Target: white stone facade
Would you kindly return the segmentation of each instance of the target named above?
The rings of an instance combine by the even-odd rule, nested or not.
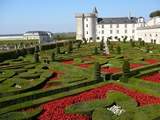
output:
[[[76,39],[84,40],[84,39],[88,41],[101,41],[102,39],[106,41],[108,39],[115,41],[122,40],[123,40],[125,37],[128,42],[130,39],[137,40],[141,39],[144,40],[146,42],[155,42],[158,44],[160,44],[160,17],[157,17],[153,18],[146,23],[144,18],[142,17],[136,18],[138,17],[126,17],[106,18],[100,18],[98,17],[98,13],[96,8],[94,8],[93,12],[88,14],[77,14],[76,17]]]

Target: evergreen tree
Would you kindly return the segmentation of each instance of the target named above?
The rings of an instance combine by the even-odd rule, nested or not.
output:
[[[60,54],[60,47],[58,45],[56,48],[56,53],[59,54]]]
[[[117,54],[121,54],[121,47],[118,45],[116,49],[117,49]]]
[[[128,82],[128,79],[130,75],[130,64],[128,60],[126,58],[123,63],[122,69],[123,73],[122,78],[121,76],[120,81],[124,82]]]
[[[51,56],[52,61],[55,61],[55,52],[53,52]]]
[[[40,62],[39,55],[40,54],[36,53],[34,55],[34,60],[36,63]]]
[[[109,51],[112,51],[113,53],[114,49],[113,44],[110,44],[109,47]]]
[[[101,67],[99,63],[97,61],[94,66],[95,66],[94,71],[94,79],[97,80],[101,80]]]
[[[101,40],[100,45],[100,50],[102,51],[104,48],[104,40]]]
[[[73,49],[73,46],[71,40],[68,44],[68,53],[71,53]]]
[[[124,59],[123,65],[122,68],[123,74],[130,74],[130,64],[128,59]]]
[[[98,49],[99,48],[95,47],[94,48],[93,54],[96,55],[98,54]]]
[[[40,50],[39,46],[37,44],[35,47],[35,51],[37,54]]]

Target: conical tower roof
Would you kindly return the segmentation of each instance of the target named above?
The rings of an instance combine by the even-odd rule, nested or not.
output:
[[[96,7],[93,8],[93,13],[98,14],[98,11]]]

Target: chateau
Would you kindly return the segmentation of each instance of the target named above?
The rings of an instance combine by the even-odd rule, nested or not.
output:
[[[96,8],[96,6],[93,10],[93,12],[91,13],[83,14],[85,13],[76,14],[76,39],[79,40],[87,40],[87,42],[93,41],[110,40],[116,41],[125,39],[128,41],[132,39],[137,41],[141,39],[142,40],[149,43],[149,42],[154,43],[160,44],[160,17],[154,17],[150,19],[150,20],[146,22],[144,18],[145,17],[130,17],[132,16],[126,17],[122,17],[108,18],[98,17],[98,12]]]

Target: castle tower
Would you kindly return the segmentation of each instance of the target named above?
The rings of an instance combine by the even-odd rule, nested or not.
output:
[[[89,42],[95,41],[96,39],[96,29],[97,17],[95,13],[87,13],[89,14],[85,14],[84,26],[85,30],[85,39]]]
[[[76,16],[76,40],[83,40],[84,38],[84,14],[76,14],[75,18]]]
[[[94,8],[92,13],[84,14],[76,14],[76,39],[79,40],[84,40],[84,39],[88,41],[86,42],[96,41],[96,30],[97,18],[98,12],[96,8],[96,7]]]

